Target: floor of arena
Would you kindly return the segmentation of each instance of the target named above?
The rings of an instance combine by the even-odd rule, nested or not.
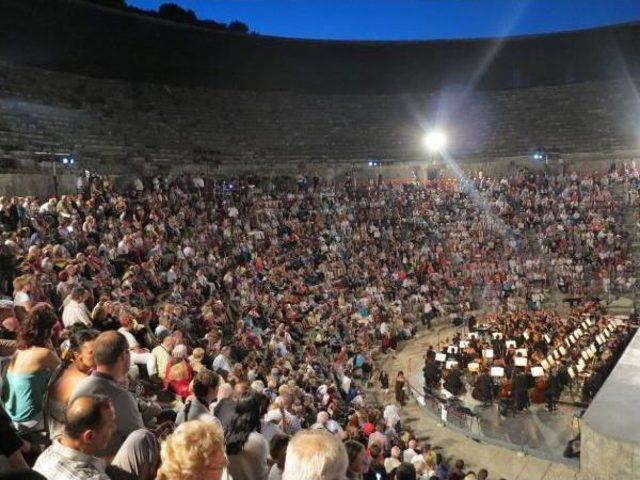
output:
[[[509,478],[515,480],[569,480],[578,478],[578,461],[564,459],[562,455],[566,442],[552,456],[531,450],[523,452],[500,443],[475,440],[456,429],[447,427],[426,412],[413,398],[401,412],[405,424],[414,431],[419,438],[428,441],[437,450],[441,451],[451,458],[464,458],[468,468],[481,468],[491,464],[491,476]],[[503,430],[503,435],[517,440],[521,434],[534,439],[537,431],[543,445],[560,445],[563,438],[567,436],[569,431],[573,432],[573,417],[567,407],[558,405],[560,413],[552,414],[547,418],[534,411],[534,415],[525,413],[505,419],[511,421],[511,426]],[[415,376],[422,377],[422,358],[428,345],[436,343],[442,338],[452,335],[456,330],[448,323],[443,323],[430,330],[421,330],[416,337],[401,347],[395,358],[389,356],[383,364],[387,372],[395,372],[402,369],[411,380]],[[393,392],[385,393],[376,388],[373,393],[380,402],[388,402],[393,400]],[[487,415],[486,422],[490,421],[491,415]],[[531,418],[524,420],[528,414]]]

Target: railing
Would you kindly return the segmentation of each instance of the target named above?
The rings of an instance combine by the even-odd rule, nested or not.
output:
[[[554,452],[537,449],[525,444],[516,443],[506,435],[500,438],[493,432],[484,431],[479,416],[471,412],[468,408],[432,394],[420,391],[416,386],[420,381],[407,381],[411,393],[425,412],[440,424],[479,442],[483,442],[545,459],[563,463],[577,468],[577,460],[564,458],[561,451]],[[413,379],[422,374],[418,373],[410,377]]]
[[[453,403],[425,392],[421,392],[410,382],[408,382],[409,389],[419,404],[427,410],[430,414],[438,419],[442,424],[450,426],[463,431],[466,434],[473,435],[480,431],[479,421],[477,416],[469,413]]]

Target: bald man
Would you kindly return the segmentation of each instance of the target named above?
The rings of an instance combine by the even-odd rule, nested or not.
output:
[[[97,456],[105,448],[116,429],[114,408],[109,398],[99,395],[93,396],[80,396],[70,402],[66,410],[63,435],[42,453],[34,465],[34,470],[42,474],[49,480],[120,480],[137,478],[143,480],[153,479],[159,458],[159,448],[156,438],[149,432],[140,429],[130,435],[115,456],[111,464],[107,466],[105,462]]]

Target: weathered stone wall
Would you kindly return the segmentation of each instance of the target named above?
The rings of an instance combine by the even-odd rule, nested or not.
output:
[[[503,164],[513,157],[526,160],[537,147],[563,152],[564,157],[585,160],[628,158],[637,155],[640,144],[640,102],[637,85],[630,80],[594,82],[561,86],[487,92],[445,92],[426,94],[382,95],[328,95],[275,92],[243,92],[132,83],[52,72],[0,63],[0,156],[5,171],[24,171],[33,168],[34,151],[70,151],[86,167],[105,173],[134,173],[143,175],[196,170],[211,175],[233,174],[245,169],[275,174],[318,171],[339,173],[354,166],[359,170],[370,156],[381,158],[389,172],[394,164],[423,166],[429,162],[421,141],[430,124],[438,121],[449,134],[451,158],[462,163]]]
[[[640,366],[640,333],[636,333],[615,367],[581,419],[581,436],[580,479],[585,480],[630,480],[640,478],[640,418],[637,411],[637,402],[640,397],[640,384],[637,380]]]

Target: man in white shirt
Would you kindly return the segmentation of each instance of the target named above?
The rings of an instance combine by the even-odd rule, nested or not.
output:
[[[92,326],[91,316],[85,303],[84,303],[88,297],[89,293],[83,286],[78,286],[74,288],[69,296],[66,300],[62,315],[62,321],[66,329],[76,324],[80,323],[88,327]]]
[[[155,356],[157,368],[162,377],[166,371],[166,368],[171,357],[171,353],[176,343],[176,338],[164,327],[156,336],[161,343],[153,349],[151,353]]]
[[[417,443],[415,439],[411,439],[408,443],[408,447],[403,453],[403,462],[407,462],[408,463],[412,462],[412,459],[418,454],[416,450],[417,446]]]
[[[131,362],[138,365],[145,365],[150,379],[154,380],[158,379],[157,374],[158,376],[156,357],[150,352],[142,348],[131,331],[132,325],[132,320],[129,315],[125,315],[119,320],[122,326],[118,331],[126,338],[130,351]]]
[[[46,202],[39,207],[39,213],[43,214],[50,213],[54,213],[55,209],[56,202],[55,198],[52,198]]]
[[[217,355],[213,361],[212,366],[212,370],[215,372],[224,371],[228,374],[231,370],[231,365],[229,359],[230,353],[230,349],[227,345],[221,349],[221,353]]]
[[[383,417],[385,420],[387,427],[393,429],[399,434],[398,429],[401,423],[401,419],[398,410],[397,406],[394,404],[390,404],[385,407],[383,413]]]

